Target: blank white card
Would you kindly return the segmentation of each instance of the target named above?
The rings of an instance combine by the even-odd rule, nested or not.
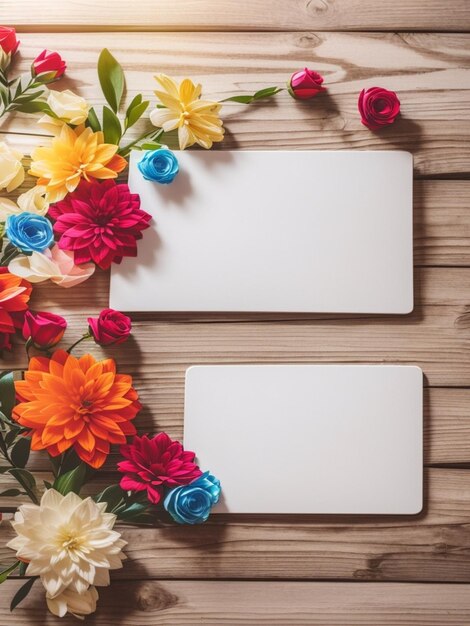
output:
[[[224,496],[213,512],[266,514],[281,513],[325,514],[415,514],[421,511],[423,495],[422,412],[422,371],[415,366],[283,365],[231,365],[227,366],[196,366],[188,369],[186,375],[184,434],[184,448],[196,451],[203,471],[209,470],[220,479]]]
[[[412,210],[412,158],[409,153],[397,151],[192,151],[176,152],[180,165],[180,172],[170,186],[144,180],[136,165],[144,153],[132,152],[128,180],[131,190],[141,196],[142,208],[154,217],[152,226],[138,243],[138,256],[112,268],[110,306],[119,310],[136,311],[300,312],[365,313],[409,313],[413,307]]]

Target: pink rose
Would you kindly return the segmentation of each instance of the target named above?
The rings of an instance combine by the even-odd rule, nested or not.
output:
[[[400,111],[400,102],[395,92],[379,87],[373,87],[366,90],[362,90],[359,96],[358,103],[358,107],[362,124],[372,130],[376,130],[393,123]]]
[[[42,82],[51,82],[61,77],[64,73],[66,69],[66,64],[59,54],[59,53],[46,50],[43,50],[32,63],[31,70],[32,76],[44,75],[42,78]]]
[[[15,28],[11,27],[4,26],[0,26],[0,48],[7,54],[13,55],[16,51],[18,47],[20,42],[17,40]]]
[[[57,344],[63,337],[67,324],[66,320],[62,317],[53,313],[43,312],[34,313],[28,310],[25,314],[23,328],[23,338],[27,340],[31,339],[34,345],[38,348],[42,349],[49,348]]]
[[[312,70],[306,68],[293,74],[288,85],[288,90],[291,96],[297,99],[309,99],[326,90],[322,85],[324,79],[320,74]]]
[[[104,346],[123,343],[128,338],[131,332],[131,319],[127,316],[120,312],[112,309],[104,309],[100,314],[98,318],[88,318],[89,328],[90,332],[97,344]]]

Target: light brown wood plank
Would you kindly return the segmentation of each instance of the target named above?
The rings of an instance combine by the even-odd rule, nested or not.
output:
[[[466,175],[470,173],[470,129],[467,122],[470,112],[470,36],[462,34],[410,33],[405,34],[325,33],[302,32],[298,33],[126,33],[93,33],[47,34],[47,46],[61,51],[69,66],[68,75],[57,87],[74,89],[98,105],[103,103],[96,75],[96,63],[100,49],[105,46],[110,48],[126,69],[128,101],[140,90],[155,103],[153,74],[161,70],[177,77],[188,75],[203,83],[205,96],[218,100],[231,94],[251,92],[269,85],[284,85],[293,71],[308,64],[324,74],[329,92],[310,102],[294,102],[285,91],[276,100],[250,107],[231,103],[222,109],[228,132],[223,147],[251,149],[401,149],[412,151],[415,157],[415,171],[418,176]],[[398,91],[402,104],[402,117],[393,126],[374,134],[361,125],[357,109],[357,98],[362,87],[379,85]],[[17,114],[3,122],[2,131],[11,133],[9,140],[27,153],[41,139],[42,132],[28,116]],[[23,34],[18,68],[28,72],[31,60],[44,46],[45,34]],[[138,123],[131,131],[130,138],[148,128],[144,123]]]
[[[124,537],[130,544],[125,548],[129,558],[122,570],[114,573],[116,578],[131,579],[151,578],[318,579],[341,579],[367,581],[427,581],[470,582],[470,530],[468,522],[470,511],[470,470],[430,468],[426,472],[424,512],[418,516],[256,516],[213,515],[207,524],[194,527],[170,524],[155,528],[122,527]],[[7,563],[13,552],[4,546],[14,533],[7,524],[0,527],[0,563]]]
[[[269,0],[252,0],[242,4],[237,0],[157,0],[140,0],[137,8],[125,0],[115,0],[111,6],[91,0],[68,0],[58,3],[53,0],[21,0],[4,0],[2,20],[24,31],[71,30],[147,30],[151,31],[178,30],[330,30],[408,30],[461,31],[470,30],[470,8],[466,0],[448,0],[445,4],[440,0],[384,0],[380,3],[369,0]]]
[[[168,385],[178,381],[182,384],[184,371],[189,365],[209,363],[315,363],[341,362],[348,363],[388,363],[417,364],[423,368],[427,386],[470,386],[470,353],[468,349],[469,330],[468,295],[470,291],[470,270],[466,268],[422,268],[416,272],[415,311],[408,316],[350,317],[321,316],[309,319],[287,316],[283,318],[260,315],[245,319],[239,315],[232,318],[225,316],[194,316],[195,321],[175,321],[169,316],[154,322],[147,316],[134,316],[134,339],[116,349],[111,348],[108,353],[118,357],[120,368],[138,378],[140,391],[145,395],[147,389],[156,387],[167,394]],[[95,295],[90,304],[88,293],[98,293],[98,284],[103,277],[98,275],[96,280],[64,294],[59,287],[50,289],[49,294],[57,293],[62,303],[54,306],[52,301],[42,297],[39,288],[32,306],[64,313],[69,321],[68,345],[87,329],[86,316],[97,312],[107,301]],[[4,355],[4,367],[24,367],[25,359],[22,348]],[[90,347],[81,345],[78,354]],[[93,300],[99,305],[94,309]]]
[[[97,612],[90,622],[98,626],[173,626],[192,626],[199,624],[218,626],[230,625],[299,626],[432,626],[467,626],[470,618],[470,590],[468,585],[343,583],[200,581],[160,581],[152,580],[127,583],[117,583],[100,591],[101,596]],[[27,599],[11,614],[8,607],[9,600],[21,584],[16,581],[7,581],[2,587],[0,602],[0,617],[10,626],[54,626],[58,619],[45,613],[44,593],[37,582]],[[68,616],[59,622],[64,626],[76,626],[76,619]]]

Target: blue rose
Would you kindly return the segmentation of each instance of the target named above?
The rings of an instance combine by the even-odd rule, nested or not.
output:
[[[152,151],[148,151],[138,163],[138,167],[143,176],[147,180],[154,181],[163,184],[168,184],[172,182],[178,173],[179,169],[178,161],[173,152],[165,148]]]
[[[197,524],[205,522],[208,518],[212,507],[218,502],[221,490],[220,481],[207,471],[188,485],[177,487],[168,492],[164,500],[164,507],[176,522],[183,524]]]
[[[54,240],[54,236],[51,222],[45,217],[29,212],[23,212],[19,214],[8,216],[5,230],[7,237],[12,244],[25,253],[38,252],[42,252],[52,244]]]

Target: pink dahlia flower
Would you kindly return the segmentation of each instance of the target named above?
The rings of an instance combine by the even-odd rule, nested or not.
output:
[[[54,231],[60,236],[59,245],[61,249],[74,251],[74,261],[78,265],[92,261],[103,269],[108,269],[113,262],[120,263],[123,257],[138,255],[136,241],[142,238],[142,231],[150,226],[151,215],[140,209],[140,195],[131,193],[127,184],[116,184],[115,180],[95,181],[90,182],[83,180],[74,192],[68,194],[65,199],[49,207],[49,215],[55,220]]]
[[[135,435],[133,443],[120,446],[120,451],[125,460],[118,463],[118,470],[124,474],[120,482],[121,488],[126,491],[147,491],[147,496],[150,502],[157,505],[163,494],[164,487],[172,488],[176,486],[187,485],[200,476],[202,472],[194,461],[195,453],[190,451],[185,451],[180,443],[171,439],[166,433],[160,433],[151,439],[145,435],[141,437]]]

